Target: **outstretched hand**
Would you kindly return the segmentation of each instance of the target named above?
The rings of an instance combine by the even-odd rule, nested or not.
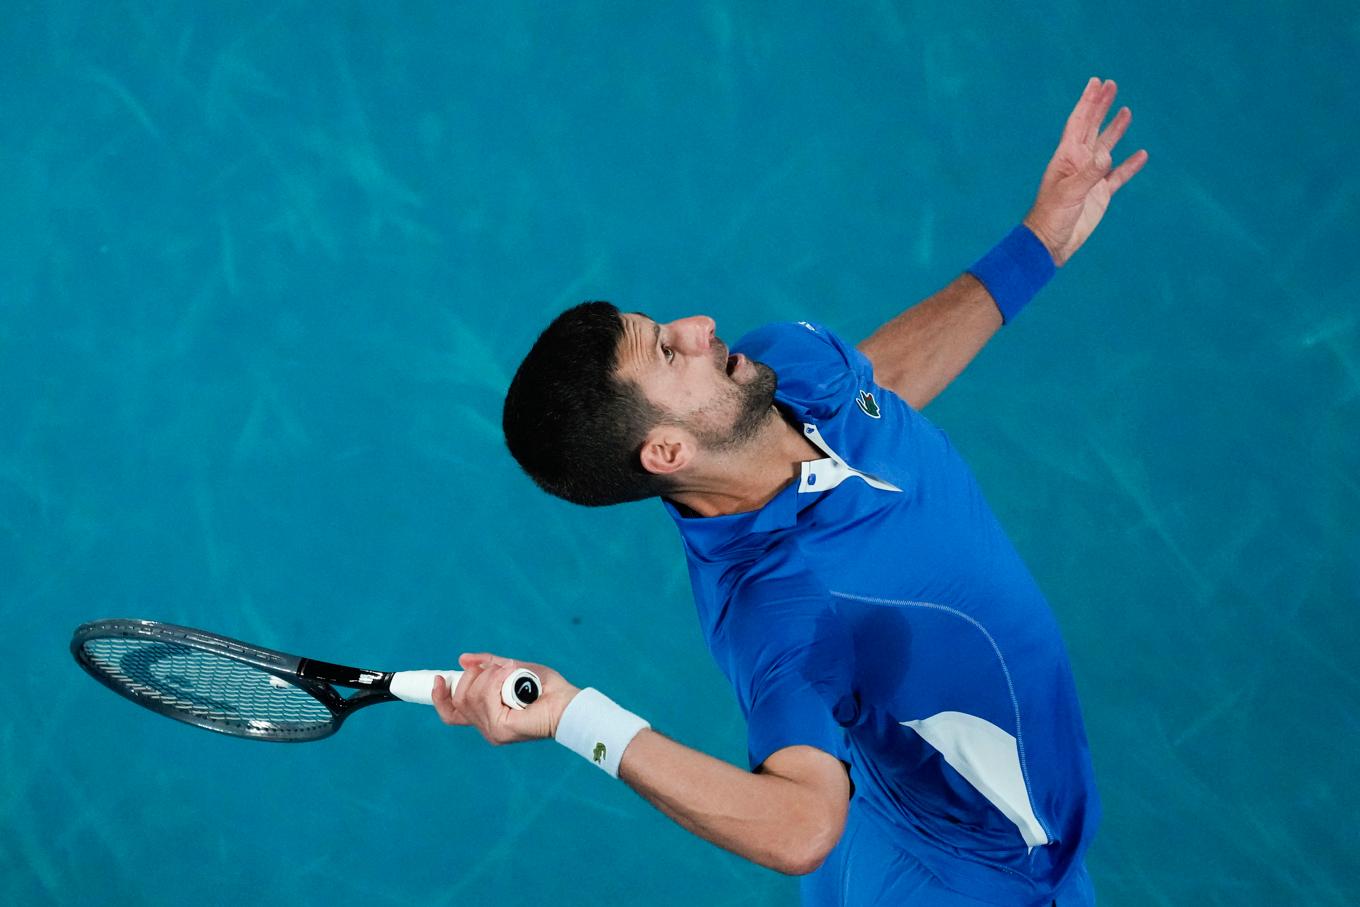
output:
[[[489,743],[496,745],[553,737],[563,712],[578,690],[554,670],[542,665],[516,661],[487,653],[467,653],[460,655],[459,663],[464,673],[452,695],[443,677],[435,677],[432,702],[445,724],[475,726]],[[522,710],[508,708],[501,699],[501,690],[505,679],[518,668],[528,668],[538,676],[542,684],[539,698]]]
[[[1139,149],[1114,170],[1112,151],[1124,134],[1132,118],[1130,108],[1122,107],[1103,132],[1100,128],[1118,91],[1115,82],[1091,78],[1067,121],[1059,145],[1045,172],[1034,205],[1023,221],[1047,247],[1057,266],[1061,267],[1080,248],[1101,220],[1113,195],[1141,169],[1148,159],[1147,151]]]

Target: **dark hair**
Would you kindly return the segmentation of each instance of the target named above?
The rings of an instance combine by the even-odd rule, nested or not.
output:
[[[618,309],[606,301],[586,301],[562,313],[540,335],[520,365],[508,389],[503,411],[503,429],[507,446],[524,471],[543,489],[570,502],[588,506],[601,506],[652,497],[666,492],[671,486],[665,477],[650,473],[642,467],[639,454],[647,431],[665,417],[662,411],[648,401],[636,385],[615,375],[624,325]]]

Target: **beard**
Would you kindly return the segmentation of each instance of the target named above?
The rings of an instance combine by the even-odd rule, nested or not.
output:
[[[701,414],[693,414],[682,422],[704,447],[715,452],[729,452],[745,445],[755,438],[770,415],[778,379],[773,369],[763,363],[748,359],[755,372],[755,377],[743,384],[731,384],[711,407]],[[729,424],[713,424],[714,416],[725,421],[731,419]],[[695,415],[709,416],[701,421]]]

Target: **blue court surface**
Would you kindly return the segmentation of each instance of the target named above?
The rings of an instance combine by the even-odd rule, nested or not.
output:
[[[106,692],[79,670],[65,648],[76,624],[99,617],[145,617],[198,626],[305,655],[383,669],[453,666],[459,652],[484,650],[553,666],[578,686],[596,686],[676,740],[744,766],[745,728],[734,697],[703,646],[675,529],[657,502],[586,511],[546,497],[521,475],[500,440],[500,405],[511,374],[539,330],[565,306],[599,297],[664,318],[706,312],[727,341],[768,320],[817,320],[854,340],[949,281],[1024,216],[1064,120],[1089,76],[1115,78],[1135,118],[1116,158],[1146,147],[1151,157],[1084,249],[926,413],[962,452],[1056,611],[1071,653],[1106,811],[1089,864],[1102,905],[1348,905],[1360,901],[1360,732],[1360,181],[1355,164],[1360,12],[1354,4],[907,3],[136,3],[6,0],[0,22],[0,568],[6,706],[0,716],[0,902],[7,904],[793,904],[798,884],[690,836],[630,790],[549,741],[498,748],[412,704],[373,709],[324,742],[288,747],[226,739],[159,718]]]

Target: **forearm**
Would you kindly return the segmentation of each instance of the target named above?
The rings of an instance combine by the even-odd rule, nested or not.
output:
[[[882,326],[857,346],[873,364],[876,383],[892,390],[918,410],[924,407],[958,376],[1003,324],[999,309],[985,287],[971,274],[963,274],[940,291],[908,309]]]
[[[788,875],[813,872],[839,840],[845,813],[826,804],[833,796],[842,808],[849,786],[840,764],[825,755],[825,769],[808,768],[804,755],[817,752],[812,747],[787,747],[769,756],[759,773],[751,773],[666,738],[592,688],[577,689],[549,666],[500,658],[490,653],[463,653],[459,658],[463,678],[451,689],[443,677],[436,677],[431,701],[446,724],[473,725],[494,745],[550,737],[622,780],[685,829],[744,858]],[[504,685],[520,666],[537,674],[543,686],[533,706],[518,711],[504,707]],[[840,784],[827,782],[827,769]]]
[[[812,830],[818,827],[814,811],[793,781],[770,774],[754,774],[673,741],[650,729],[643,729],[628,746],[619,765],[619,778],[677,823],[698,836],[751,861],[786,874],[801,874],[813,870],[813,854],[823,852]]]

